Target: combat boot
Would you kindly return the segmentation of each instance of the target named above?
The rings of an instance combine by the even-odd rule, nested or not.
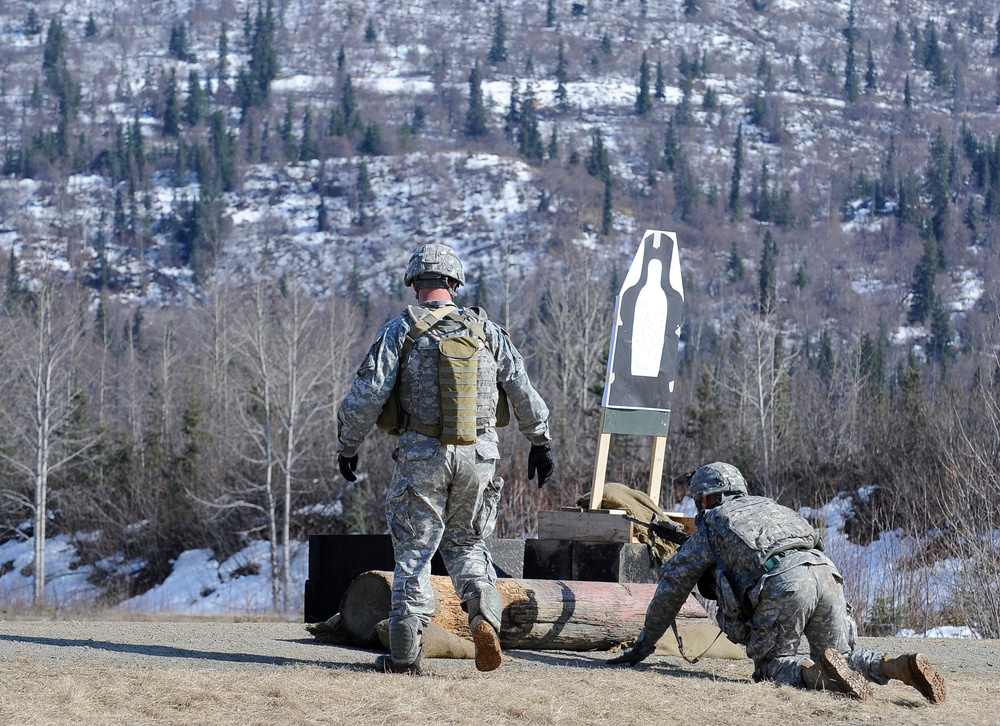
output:
[[[901,681],[917,690],[929,701],[935,704],[944,702],[946,698],[946,686],[943,676],[935,669],[927,655],[920,653],[903,654],[897,657],[883,656],[881,663],[882,673],[888,678]]]
[[[483,588],[479,598],[470,599],[466,604],[469,615],[469,622],[475,648],[475,661],[477,670],[486,672],[497,669],[502,663],[502,654],[498,631],[499,631],[501,606],[499,593],[493,588]]]
[[[861,701],[870,701],[874,699],[874,692],[870,683],[860,674],[850,668],[847,662],[839,652],[832,648],[828,648],[821,656],[821,663],[817,664],[810,660],[806,660],[802,665],[801,676],[805,686],[815,690],[827,690],[843,693]]]
[[[412,675],[420,675],[422,671],[421,666],[421,624],[418,618],[413,617],[405,618],[390,618],[388,627],[390,650],[390,654],[378,656],[375,662],[376,670],[389,673],[404,673]]]

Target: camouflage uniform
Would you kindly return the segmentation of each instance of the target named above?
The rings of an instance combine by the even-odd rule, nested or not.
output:
[[[522,357],[503,330],[476,308],[465,308],[484,327],[492,356],[479,365],[476,442],[468,445],[444,445],[436,438],[411,429],[400,435],[393,455],[396,465],[386,498],[386,517],[396,553],[391,618],[417,618],[425,626],[435,608],[430,579],[430,562],[435,550],[440,550],[455,589],[464,604],[481,599],[494,605],[481,613],[498,632],[500,628],[499,595],[495,588],[496,574],[484,540],[494,529],[504,479],[494,476],[499,453],[496,425],[497,383],[502,383],[520,430],[534,446],[549,442],[547,407],[528,379]],[[399,374],[399,397],[406,414],[432,426],[439,421],[440,408],[434,356],[427,351],[437,352],[431,336],[463,333],[447,320],[419,338],[399,370],[403,341],[413,322],[413,316],[405,312],[382,326],[339,410],[339,449],[342,455],[353,456],[375,422]],[[418,317],[434,308],[452,303],[434,301],[413,308]]]
[[[817,548],[818,537],[807,522],[795,512],[764,497],[738,496],[697,514],[697,530],[661,568],[659,583],[648,609],[636,649],[642,654],[651,654],[701,576],[715,564],[719,625],[732,641],[744,645],[755,666],[754,681],[767,680],[798,686],[803,685],[802,668],[808,656],[796,654],[803,634],[808,640],[812,661],[817,661],[826,648],[832,648],[845,656],[851,668],[877,684],[888,682],[881,668],[883,653],[857,647],[857,629],[843,592],[843,579],[831,560]],[[767,552],[788,548],[761,563],[752,559],[754,544]]]

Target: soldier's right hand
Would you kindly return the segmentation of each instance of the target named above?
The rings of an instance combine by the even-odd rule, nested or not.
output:
[[[648,654],[638,647],[634,647],[607,661],[607,665],[626,665],[632,667],[644,660]]]
[[[338,466],[343,477],[350,482],[354,482],[358,479],[355,473],[359,459],[358,455],[356,454],[351,457],[346,457],[342,454],[338,454]]]

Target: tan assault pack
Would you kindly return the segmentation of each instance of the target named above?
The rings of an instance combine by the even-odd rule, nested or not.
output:
[[[398,378],[376,422],[376,427],[397,436],[410,428],[440,439],[443,444],[471,444],[477,440],[477,394],[479,341],[489,350],[489,339],[480,323],[451,305],[432,310],[418,319],[411,306],[408,311],[414,321],[403,342],[399,360],[400,371],[409,352],[419,338],[445,319],[460,322],[473,336],[454,336],[441,339],[438,343],[438,377],[441,418],[439,425],[427,426],[410,420],[403,410],[398,396]],[[510,414],[506,393],[498,383],[499,398],[496,415],[496,426],[501,427],[509,424]]]

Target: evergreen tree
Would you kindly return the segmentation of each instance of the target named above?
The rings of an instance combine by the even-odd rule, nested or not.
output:
[[[559,160],[559,148],[557,131],[557,127],[555,123],[553,123],[551,129],[549,140],[547,146],[546,155],[549,160]]]
[[[547,0],[546,9],[546,27],[553,27],[555,23],[556,16],[555,7],[555,0]]]
[[[358,147],[358,151],[363,154],[374,156],[383,155],[385,152],[385,147],[382,138],[380,125],[373,121],[369,121],[365,128],[364,134]]]
[[[166,136],[177,136],[180,129],[180,109],[177,97],[176,78],[175,70],[171,68],[166,81],[163,120],[163,134]]]
[[[743,279],[745,272],[745,268],[743,260],[735,239],[731,244],[731,248],[727,263],[726,272],[727,278],[732,282],[738,282]]]
[[[675,213],[682,221],[690,222],[699,203],[700,192],[696,178],[686,157],[679,148],[673,179],[673,187],[675,203]]]
[[[566,84],[568,80],[568,74],[566,68],[566,62],[564,52],[564,45],[561,38],[558,47],[557,66],[555,72],[555,76],[557,83],[555,94],[556,105],[560,110],[565,112],[569,108],[568,95]]]
[[[484,264],[480,262],[477,267],[477,271],[475,293],[473,299],[473,305],[488,311],[490,302],[489,289],[489,275]]]
[[[229,192],[234,190],[236,183],[236,139],[234,133],[227,129],[225,113],[220,110],[212,113],[209,118],[209,146],[211,150],[220,190]],[[213,200],[218,194],[213,193],[206,195]],[[202,196],[206,196],[204,190]]]
[[[483,99],[482,84],[478,60],[474,64],[469,76],[469,105],[466,117],[465,133],[468,137],[475,138],[483,137],[488,133],[487,114]]]
[[[877,74],[870,40],[867,46],[867,53],[865,79],[865,89],[866,93],[876,92],[877,88]]]
[[[683,0],[683,10],[686,17],[693,18],[700,10],[700,0]]]
[[[907,318],[909,324],[922,324],[930,313],[934,302],[935,293],[934,288],[935,278],[938,265],[938,255],[936,241],[932,233],[926,236],[923,253],[914,270],[913,279],[910,290],[910,306]]]
[[[662,171],[671,172],[675,170],[679,153],[679,145],[673,115],[668,120],[665,136],[661,165]]]
[[[590,152],[586,161],[586,169],[588,174],[602,180],[607,180],[610,175],[610,164],[608,152],[604,146],[601,130],[597,127],[592,134]]]
[[[507,113],[505,117],[504,130],[507,140],[512,142],[514,140],[521,122],[521,106],[519,94],[519,88],[516,79],[511,85],[510,96]]]
[[[264,106],[269,96],[271,83],[277,76],[279,68],[276,49],[274,44],[276,31],[273,7],[273,0],[267,0],[266,8],[258,4],[256,18],[253,24],[250,39],[250,59],[247,67],[240,70],[237,79],[237,93],[244,113],[250,106]]]
[[[922,60],[924,68],[931,72],[936,86],[945,88],[950,80],[942,49],[939,44],[936,27],[933,21],[927,20],[924,32],[924,42],[922,52]]]
[[[603,54],[607,56],[611,55],[613,51],[612,42],[610,37],[607,31],[605,31],[600,42],[600,49]]]
[[[342,83],[340,108],[343,116],[343,120],[345,128],[345,133],[351,129],[356,128],[360,120],[358,117],[358,106],[353,86],[351,74],[347,74]]]
[[[886,380],[885,363],[885,342],[880,338],[876,342],[867,333],[863,333],[861,338],[858,365],[858,370],[862,388],[867,393],[870,400],[880,400],[884,393]]]
[[[905,78],[904,89],[904,108],[908,110],[912,109],[913,102],[911,90],[910,77],[908,73]]]
[[[857,35],[857,30],[855,25],[854,4],[852,0],[849,8],[848,23],[848,27],[844,32],[847,38],[848,44],[845,63],[845,78],[844,89],[848,103],[855,103],[859,95],[859,83],[855,55],[855,39]]]
[[[299,160],[304,161],[310,161],[318,158],[319,152],[316,140],[313,134],[312,127],[313,125],[311,111],[307,106],[303,114],[302,123],[302,130],[298,156]]]
[[[84,31],[84,37],[89,39],[97,36],[99,29],[93,14],[93,12],[89,12]]]
[[[666,85],[662,63],[658,58],[656,65],[654,88],[654,98],[657,100],[662,101],[666,99],[665,90],[665,85]]]
[[[532,85],[529,83],[526,90],[525,98],[522,104],[520,124],[518,135],[519,153],[528,159],[539,162],[544,159],[545,147],[541,136],[534,93]]]
[[[771,234],[769,229],[765,235],[759,270],[759,309],[761,313],[769,313],[777,301],[776,296],[777,277],[776,268],[778,250],[777,245]]]
[[[991,56],[996,57],[1000,56],[1000,14],[998,14],[996,24],[996,42],[991,52]]]
[[[216,72],[218,81],[220,85],[226,82],[228,78],[228,48],[227,27],[225,22],[223,22],[220,31],[217,45],[218,51],[218,56]]]
[[[944,305],[941,297],[938,293],[934,298],[931,314],[930,332],[927,348],[927,354],[929,359],[937,362],[941,368],[943,375],[955,357],[953,331],[948,311]]]
[[[637,88],[637,97],[635,103],[635,107],[636,113],[640,116],[645,116],[652,110],[652,101],[650,93],[650,89],[649,66],[646,52],[643,52],[639,72],[639,76]]]
[[[503,15],[502,5],[498,4],[494,23],[492,43],[487,56],[487,59],[490,64],[495,66],[507,61],[506,36],[506,30]]]
[[[364,34],[364,39],[366,43],[371,44],[375,43],[377,39],[377,31],[375,27],[373,19],[370,16],[367,20],[366,26]]]
[[[933,211],[932,224],[933,230],[936,240],[940,243],[944,241],[946,236],[949,216],[950,196],[950,181],[953,167],[949,153],[948,145],[942,128],[938,127],[931,144],[928,166],[925,176],[925,188],[931,200],[931,207]]]
[[[734,148],[733,158],[734,158],[729,197],[727,207],[730,213],[731,219],[738,220],[742,215],[742,199],[740,190],[743,160],[742,122],[737,127],[737,133]]]
[[[771,190],[768,165],[766,160],[762,161],[760,177],[754,200],[754,211],[753,216],[757,221],[764,222],[768,222],[772,220],[773,212],[773,198]]]
[[[317,232],[325,232],[329,230],[329,214],[325,199],[321,193],[317,210]]]
[[[31,6],[28,10],[24,23],[24,35],[31,36],[39,35],[42,30],[42,25],[37,11],[35,7]]]
[[[168,46],[168,50],[171,56],[178,60],[186,62],[196,62],[195,56],[189,51],[188,44],[186,23],[181,22],[172,26]]]
[[[190,127],[196,126],[202,119],[205,113],[207,104],[207,97],[200,83],[197,70],[189,70],[187,89],[187,94],[183,109],[183,114],[184,122]]]

